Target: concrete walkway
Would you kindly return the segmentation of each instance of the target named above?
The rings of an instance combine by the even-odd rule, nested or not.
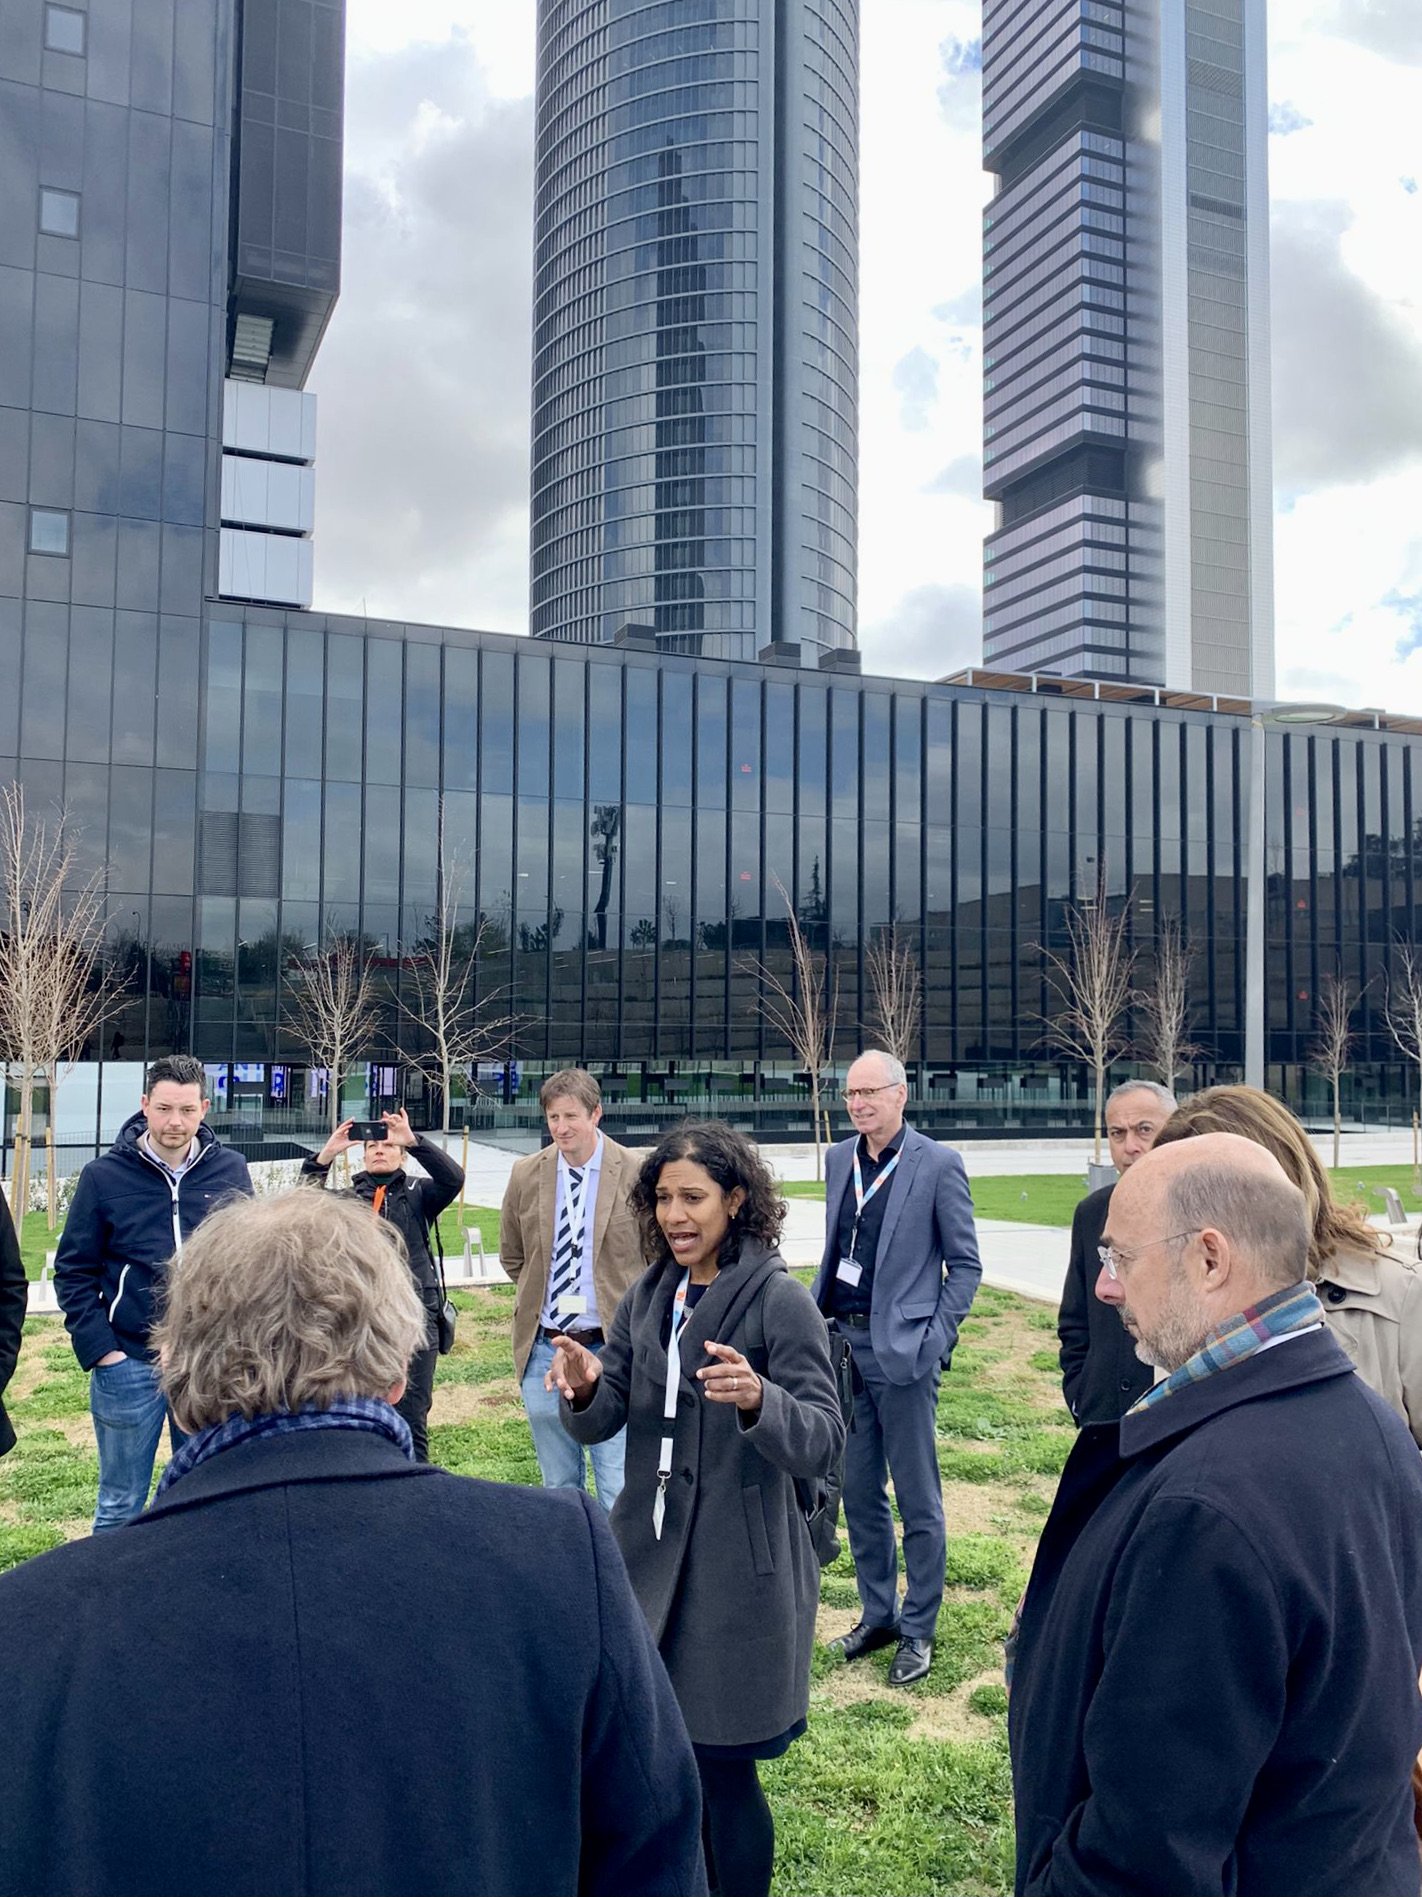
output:
[[[1068,1259],[1068,1228],[979,1219],[977,1229],[985,1283],[1054,1305],[1059,1302]],[[1076,1175],[1085,1194],[1090,1142],[1074,1139],[1053,1141],[964,1142],[957,1147],[972,1178],[1032,1174]],[[501,1203],[517,1154],[471,1140],[468,1150],[466,1202],[493,1208]],[[825,1222],[822,1202],[791,1198],[782,1247],[788,1262],[796,1266],[817,1266],[823,1252]],[[1412,1163],[1412,1137],[1408,1130],[1344,1133],[1341,1150],[1342,1167]],[[767,1145],[760,1150],[777,1177],[786,1181],[807,1181],[816,1178],[815,1149],[804,1145]],[[454,1257],[449,1258],[451,1282],[503,1281],[496,1257],[486,1253],[480,1275],[476,1253],[473,1278],[465,1274]],[[51,1286],[35,1284],[30,1288],[30,1309],[38,1313],[57,1310]],[[1314,1137],[1325,1166],[1332,1164],[1332,1136]],[[462,1135],[450,1135],[447,1144],[454,1157],[463,1155]]]

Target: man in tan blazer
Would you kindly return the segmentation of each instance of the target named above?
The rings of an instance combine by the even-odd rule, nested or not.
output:
[[[552,1337],[564,1333],[599,1351],[623,1295],[644,1269],[636,1222],[626,1202],[638,1171],[638,1158],[599,1132],[602,1104],[599,1083],[583,1069],[565,1069],[550,1076],[539,1093],[553,1145],[514,1164],[501,1209],[500,1262],[517,1287],[513,1328],[513,1354],[544,1486],[586,1488],[585,1458],[591,1458],[597,1501],[609,1512],[622,1487],[625,1433],[585,1450],[565,1432],[558,1417],[560,1398],[543,1385],[553,1359]]]

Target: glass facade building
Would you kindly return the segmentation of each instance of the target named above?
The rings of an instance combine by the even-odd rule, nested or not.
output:
[[[1085,1071],[1045,1050],[1049,953],[1065,948],[1067,907],[1098,890],[1128,910],[1144,983],[1162,920],[1180,918],[1194,951],[1190,1038],[1204,1050],[1197,1078],[1236,1078],[1243,1062],[1249,705],[1195,694],[1007,675],[935,685],[674,648],[693,628],[638,646],[547,641],[330,616],[218,596],[225,480],[237,490],[265,458],[263,502],[243,501],[251,534],[282,532],[280,470],[301,506],[315,420],[296,381],[340,252],[317,216],[324,165],[306,147],[340,136],[328,117],[341,11],[314,0],[188,0],[168,10],[94,0],[67,50],[47,40],[44,0],[17,0],[0,10],[0,782],[18,778],[37,811],[64,804],[108,898],[107,965],[123,986],[122,1010],[77,1056],[61,1090],[60,1122],[108,1133],[136,1103],[144,1060],[190,1050],[210,1066],[220,1128],[259,1151],[318,1130],[325,1082],[296,1035],[296,1006],[314,956],[340,938],[358,944],[376,984],[376,1027],[355,1068],[353,1105],[404,1096],[420,1118],[436,1111],[415,1064],[426,1046],[411,1010],[441,895],[439,835],[471,865],[463,913],[476,997],[515,1019],[512,1053],[482,1072],[477,1124],[535,1126],[540,1075],[579,1060],[603,1077],[612,1129],[637,1139],[690,1107],[723,1111],[767,1132],[806,1131],[805,1076],[760,1009],[764,969],[791,979],[787,901],[837,989],[837,1067],[876,1032],[864,946],[889,928],[920,962],[925,999],[912,1062],[915,1119],[941,1134],[1078,1126],[1088,1113]],[[1265,811],[1268,1084],[1302,1106],[1319,985],[1332,973],[1364,985],[1349,1105],[1407,1116],[1415,1089],[1385,1030],[1385,979],[1397,939],[1415,940],[1422,881],[1422,723],[1362,714],[1335,728],[1268,732]],[[286,202],[285,162],[306,166],[305,236],[236,263],[248,97],[275,122],[308,113],[294,143],[276,135],[269,209]],[[656,148],[666,216],[700,200]],[[609,50],[631,10],[606,8]]]
[[[984,9],[984,153],[997,187],[984,215],[985,495],[996,503],[997,525],[985,544],[984,649],[988,665],[1267,698],[1273,692],[1271,454],[1269,404],[1267,121],[1264,0],[1087,0],[1070,6],[990,0]]]
[[[627,624],[650,629],[667,650],[749,659],[770,642],[798,648],[806,664],[856,641],[858,0],[538,0],[531,592],[531,631],[549,639],[607,643]]]

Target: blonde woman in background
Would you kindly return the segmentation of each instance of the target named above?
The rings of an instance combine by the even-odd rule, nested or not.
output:
[[[1335,1201],[1327,1173],[1300,1122],[1275,1098],[1249,1086],[1211,1087],[1185,1100],[1157,1136],[1156,1147],[1214,1131],[1243,1135],[1271,1152],[1307,1201],[1312,1227],[1308,1268],[1322,1302],[1328,1326],[1365,1381],[1400,1415],[1422,1447],[1422,1276],[1414,1262],[1394,1254],[1389,1237],[1371,1226],[1361,1208]]]

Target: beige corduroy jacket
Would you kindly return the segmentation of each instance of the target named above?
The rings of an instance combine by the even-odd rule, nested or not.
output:
[[[1327,1262],[1318,1289],[1330,1331],[1350,1357],[1362,1378],[1400,1415],[1422,1447],[1422,1274],[1414,1261],[1390,1251],[1372,1253],[1357,1247],[1340,1248]]]
[[[520,1158],[512,1169],[500,1212],[500,1263],[516,1286],[513,1332],[513,1352],[517,1377],[522,1378],[536,1337],[551,1265],[557,1185],[558,1148],[550,1145],[537,1154]],[[600,1326],[609,1332],[620,1300],[645,1268],[636,1221],[627,1203],[641,1159],[605,1136],[593,1222],[593,1274]]]

